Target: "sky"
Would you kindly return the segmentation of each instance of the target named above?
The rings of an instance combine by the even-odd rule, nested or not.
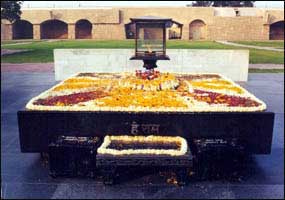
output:
[[[24,1],[23,6],[23,8],[53,8],[51,7],[60,8],[68,8],[89,7],[114,7],[118,6],[123,7],[128,7],[153,6],[186,6],[187,4],[191,4],[192,1]],[[284,8],[284,1],[256,1],[255,3],[255,7],[264,8]]]

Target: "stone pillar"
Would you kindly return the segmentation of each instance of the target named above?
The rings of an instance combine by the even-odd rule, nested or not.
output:
[[[182,28],[182,40],[189,40],[189,25],[184,25]]]
[[[265,24],[263,25],[262,34],[262,40],[270,40],[270,25],[269,24]]]
[[[12,39],[13,34],[12,29],[12,25],[10,24],[2,24],[1,22],[1,40],[12,40],[13,38]]]
[[[97,34],[98,28],[96,24],[92,24],[91,38],[92,39],[97,39],[97,36],[96,38]]]
[[[68,24],[68,39],[75,39],[75,24]]]
[[[41,39],[40,24],[33,24],[33,39]]]
[[[6,39],[5,30],[5,25],[1,23],[1,41]]]

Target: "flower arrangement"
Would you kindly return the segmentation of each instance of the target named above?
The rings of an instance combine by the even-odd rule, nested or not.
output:
[[[78,111],[82,110],[89,111],[107,111],[150,112],[238,112],[261,111],[266,109],[265,103],[260,100],[243,88],[229,79],[219,74],[176,74],[152,72],[146,75],[153,78],[142,78],[142,73],[137,71],[136,74],[128,73],[105,74],[95,73],[84,73],[78,74],[67,79],[36,97],[30,100],[26,106],[27,109],[36,110],[47,110]]]
[[[169,74],[169,73],[164,74],[156,73],[156,71],[153,73],[145,74],[136,72],[136,76],[130,75],[125,78],[120,80],[119,85],[124,88],[128,88],[138,90],[150,91],[154,91],[167,90],[174,89],[179,86],[179,82],[173,74]]]

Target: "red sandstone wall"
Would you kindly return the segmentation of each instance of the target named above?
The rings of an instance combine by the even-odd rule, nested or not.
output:
[[[264,26],[263,18],[261,17],[214,17],[213,23],[212,25],[208,25],[208,36],[207,38],[211,40],[266,40],[268,39],[269,31],[265,24]]]
[[[170,17],[183,25],[182,34],[182,39],[189,40],[189,24],[195,20],[201,20],[205,23],[205,27],[203,29],[203,40],[269,40],[269,26],[273,23],[284,19],[284,14],[282,10],[265,10],[259,9],[256,16],[233,16],[229,17],[221,16],[215,16],[214,8],[174,7],[166,7],[162,8],[123,8],[101,9],[67,9],[23,10],[22,19],[29,21],[33,24],[33,39],[39,39],[41,34],[40,25],[44,21],[52,19],[58,19],[68,24],[67,33],[61,34],[56,34],[58,38],[64,38],[75,39],[75,23],[81,19],[88,19],[92,24],[92,39],[104,40],[121,40],[126,39],[126,37],[124,25],[130,22],[129,18],[147,15],[154,15],[164,17]],[[1,25],[1,39],[12,39],[12,33],[10,25]],[[45,33],[50,35],[53,33]],[[279,30],[278,34],[282,32]]]

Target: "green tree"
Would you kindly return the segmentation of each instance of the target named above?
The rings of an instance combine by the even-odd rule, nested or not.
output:
[[[1,1],[1,19],[5,19],[11,21],[9,22],[13,22],[20,19],[20,17],[21,13],[22,13],[20,9],[21,9],[21,4],[24,2],[22,1]]]
[[[209,7],[211,6],[216,7],[253,7],[255,1],[194,1],[192,4],[192,6]]]
[[[213,3],[213,1],[194,1],[192,4],[193,7],[208,7],[212,5]]]
[[[252,7],[254,6],[254,2],[256,1],[214,1],[213,6],[216,7]]]

